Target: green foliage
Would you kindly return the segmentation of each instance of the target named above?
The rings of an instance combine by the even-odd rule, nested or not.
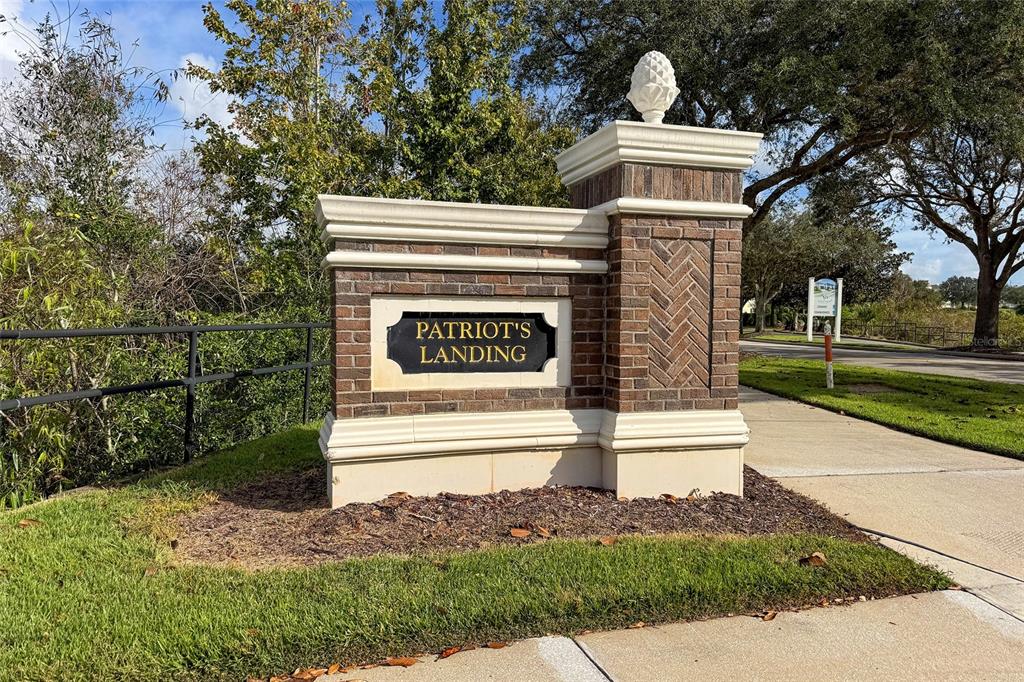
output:
[[[252,262],[250,276],[259,283],[256,305],[275,306],[288,299],[301,308],[326,309],[326,282],[320,267],[325,250],[320,241],[314,210],[317,193],[359,194],[364,186],[366,133],[361,127],[355,110],[337,82],[338,75],[350,66],[356,43],[345,35],[350,13],[344,5],[324,0],[297,3],[284,0],[230,0],[226,4],[227,18],[211,4],[204,7],[206,29],[225,46],[225,56],[218,72],[190,64],[187,75],[207,81],[212,91],[230,95],[234,124],[226,127],[204,117],[195,124],[206,136],[195,148],[206,173],[225,188],[222,217],[236,222],[239,246]]]
[[[25,512],[0,516],[0,542],[5,558],[0,589],[0,678],[15,680],[52,679],[57,661],[61,679],[204,680],[266,676],[320,664],[376,661],[385,656],[437,651],[453,644],[622,627],[641,621],[655,623],[801,606],[837,597],[894,594],[948,588],[949,578],[877,544],[817,536],[784,534],[749,538],[696,536],[623,538],[610,547],[588,541],[553,541],[537,545],[414,557],[385,556],[312,566],[259,571],[180,564],[167,546],[174,533],[174,516],[202,504],[210,492],[283,470],[305,468],[319,460],[315,431],[293,430],[133,486],[57,500]],[[801,566],[799,559],[817,550],[829,557],[827,567]],[[27,516],[41,523],[21,528],[17,523]]]
[[[188,74],[207,81],[213,91],[231,95],[234,123],[228,128],[205,118],[197,123],[208,137],[196,147],[206,171],[227,188],[226,206],[240,207],[243,244],[252,263],[252,276],[262,281],[265,301],[277,303],[286,298],[303,307],[325,308],[327,284],[319,269],[324,253],[314,213],[316,194],[349,194],[456,201],[558,205],[566,201],[552,162],[555,153],[572,142],[573,132],[547,123],[532,103],[509,85],[510,61],[525,39],[524,10],[516,4],[500,9],[492,2],[451,0],[438,9],[425,1],[378,3],[379,21],[368,20],[356,37],[350,37],[348,9],[328,0],[298,3],[281,0],[228,0],[231,21],[210,4],[205,8],[207,29],[228,48],[218,72],[191,65]]]
[[[939,290],[946,301],[954,305],[965,307],[976,302],[977,298],[978,286],[977,278],[961,276],[952,276],[943,281],[939,286]]]
[[[912,282],[907,277],[905,282],[894,287],[894,296],[878,301],[844,306],[844,329],[855,330],[859,324],[886,325],[897,323],[945,329],[952,333],[964,333],[964,342],[969,343],[975,326],[975,311],[971,309],[945,308],[940,305],[942,296],[922,281]],[[1001,309],[1000,314],[1001,346],[1016,349],[1024,348],[1024,316],[1011,309]],[[960,339],[948,339],[959,346]],[[910,281],[910,286],[903,285]]]
[[[527,35],[524,5],[452,1],[437,9],[427,2],[379,3],[380,18],[353,32],[346,4],[330,1],[230,0],[223,9],[205,7],[205,26],[227,49],[217,71],[189,65],[186,73],[230,97],[231,126],[200,118],[196,154],[162,155],[147,142],[168,89],[158,75],[131,65],[109,25],[84,13],[65,20],[81,30],[70,39],[50,20],[41,25],[35,43],[20,60],[21,79],[5,86],[0,118],[0,326],[7,328],[77,328],[163,324],[316,321],[326,319],[327,288],[315,201],[318,193],[557,205],[566,201],[554,168],[553,155],[574,139],[571,130],[550,124],[534,103],[509,86],[510,62]],[[130,395],[19,410],[0,416],[0,506],[15,506],[69,487],[116,478],[145,468],[177,461],[181,454],[183,390],[171,389],[144,396]],[[0,397],[9,398],[182,377],[187,339],[156,337],[0,342]],[[301,418],[302,372],[294,372],[198,387],[200,447],[206,451],[272,432]],[[205,374],[301,362],[306,339],[297,331],[203,334],[199,361]],[[328,408],[327,368],[315,370],[310,415],[316,418]],[[313,344],[322,358],[329,332],[320,329]]]
[[[1020,437],[1024,424],[1024,385],[991,382],[929,374],[921,374],[840,364],[834,366],[835,389],[829,390],[824,385],[825,368],[823,361],[793,360],[761,356],[744,360],[740,367],[740,380],[742,384],[847,415],[867,420],[910,433],[969,448],[1024,460],[1024,442]],[[850,389],[859,384],[882,385],[889,390],[863,394]]]
[[[511,60],[526,40],[525,4],[519,1],[504,5],[486,0],[449,0],[439,9],[424,0],[410,2],[378,1],[379,22],[366,24],[363,29],[368,35],[358,80],[353,78],[350,85],[360,96],[366,114],[379,116],[382,124],[374,136],[373,156],[379,159],[380,176],[375,191],[385,196],[453,201],[539,205],[564,205],[567,198],[552,164],[553,156],[576,140],[573,130],[547,123],[533,102],[510,85]]]
[[[938,0],[910,3],[900,0],[702,0],[691,2],[668,0],[548,0],[533,4],[531,49],[521,60],[521,76],[530,83],[563,88],[568,116],[592,131],[612,118],[636,118],[625,98],[633,65],[650,49],[662,50],[673,62],[681,92],[665,122],[762,132],[766,139],[765,157],[752,172],[742,199],[756,211],[744,227],[748,230],[789,192],[823,174],[838,171],[863,154],[891,142],[916,136],[920,131],[955,114],[959,101],[972,101],[982,83],[990,97],[1006,97],[1018,90],[1012,77],[1023,62],[1012,33],[1020,22],[1019,3],[991,3]],[[996,34],[1007,39],[998,41],[982,35],[984,26],[1002,20]]]
[[[898,252],[891,238],[892,230],[870,216],[855,220],[820,214],[808,210],[800,211],[784,206],[775,210],[766,220],[756,225],[745,237],[742,269],[744,298],[754,298],[756,303],[756,324],[758,332],[764,330],[766,308],[777,299],[799,306],[806,297],[807,280],[811,277],[843,277],[847,301],[866,298],[888,287],[898,275],[898,267],[909,255]]]

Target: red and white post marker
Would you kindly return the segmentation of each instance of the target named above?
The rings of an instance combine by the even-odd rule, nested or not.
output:
[[[834,386],[833,367],[832,340],[831,327],[827,322],[825,326],[824,340],[826,371],[826,387],[831,390]]]

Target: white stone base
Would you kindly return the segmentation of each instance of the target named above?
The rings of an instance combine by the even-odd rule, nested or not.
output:
[[[666,492],[681,498],[692,494],[703,496],[716,492],[742,495],[743,485],[743,448],[720,448],[704,450],[669,450],[618,454],[606,451],[602,454],[604,488],[615,490],[618,497],[657,497]]]
[[[337,420],[328,415],[321,433],[320,445],[328,464],[328,488],[332,508],[352,502],[372,502],[399,491],[415,495],[432,495],[444,492],[475,494],[559,484],[608,488],[625,497],[655,497],[664,493],[684,497],[694,492],[701,495],[719,492],[742,494],[743,448],[749,432],[738,411],[694,411],[667,413],[614,414],[600,410],[552,410],[511,413],[448,414]]]
[[[505,489],[512,490],[558,484],[602,487],[601,470],[601,452],[599,448],[576,448],[560,451],[529,451],[461,454],[371,461],[337,461],[328,463],[330,506],[336,507],[352,502],[374,502],[400,490],[418,496],[450,492],[464,494],[482,494]]]

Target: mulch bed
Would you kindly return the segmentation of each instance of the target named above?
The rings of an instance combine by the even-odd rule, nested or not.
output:
[[[503,544],[521,544],[546,541],[546,537],[570,538],[681,533],[756,535],[805,532],[866,541],[864,534],[814,501],[785,488],[747,467],[745,473],[744,497],[722,494],[684,499],[669,496],[620,500],[610,491],[579,487],[555,486],[474,496],[446,493],[430,497],[411,497],[401,492],[375,503],[354,503],[332,510],[327,506],[323,468],[279,476],[222,493],[216,501],[196,512],[182,517],[176,552],[186,561],[235,565],[252,569],[311,564],[377,554],[421,554],[447,550],[462,551]],[[526,538],[513,537],[512,528],[530,530]]]

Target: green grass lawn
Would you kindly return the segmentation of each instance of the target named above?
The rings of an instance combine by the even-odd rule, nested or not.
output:
[[[838,364],[834,365],[835,389],[825,389],[824,361],[796,360],[759,356],[744,360],[740,366],[740,383],[757,389],[937,440],[1024,460],[1024,385],[998,383],[969,379]],[[867,384],[885,386],[889,391],[858,394],[849,387]]]
[[[294,429],[123,488],[69,496],[0,516],[0,680],[234,679],[289,671],[301,666],[372,661],[384,656],[436,651],[451,645],[630,625],[636,621],[659,622],[800,606],[839,596],[883,595],[947,588],[948,578],[878,545],[811,536],[628,538],[608,546],[586,541],[551,541],[543,544],[421,557],[375,557],[310,567],[257,571],[178,564],[170,547],[175,515],[201,505],[219,490],[276,471],[308,467],[320,460],[314,429]],[[799,558],[816,551],[826,554],[828,565],[816,568],[799,564]]]
[[[917,346],[881,340],[877,343],[871,343],[856,339],[848,339],[833,345],[837,348],[860,348],[876,350],[884,350],[927,351],[930,347],[922,346]],[[815,335],[815,340],[808,342],[805,335],[781,333],[765,333],[761,334],[752,334],[744,336],[745,340],[765,341],[789,343],[823,347],[824,343],[819,335]]]

